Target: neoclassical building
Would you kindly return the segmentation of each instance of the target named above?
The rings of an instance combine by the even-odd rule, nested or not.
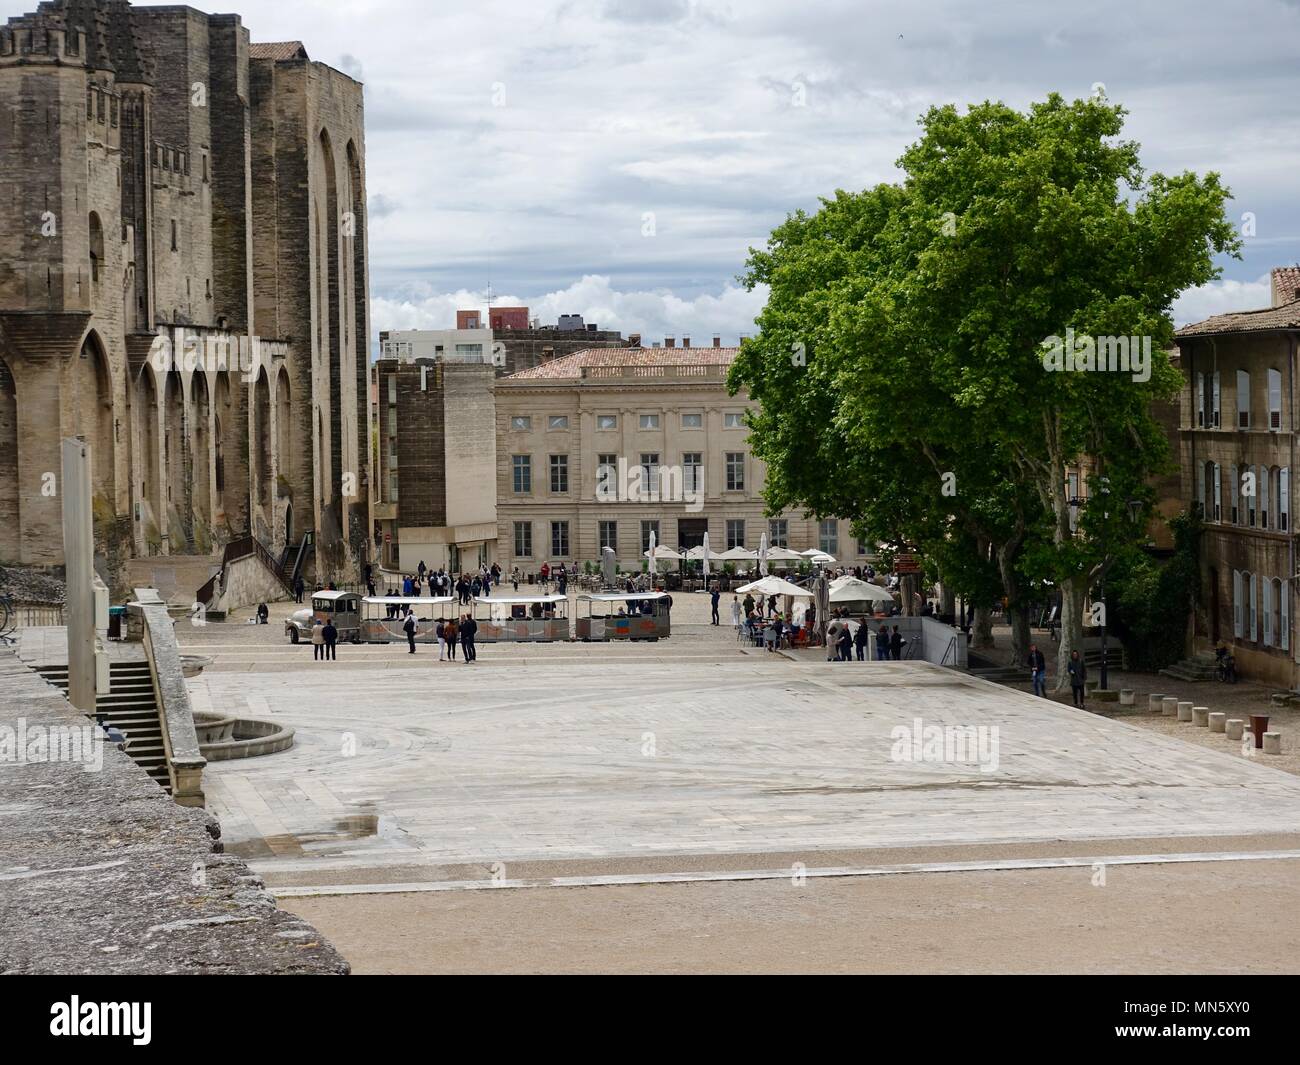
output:
[[[188,7],[134,7],[123,0],[51,0],[0,29],[0,563],[61,564],[61,503],[49,479],[59,471],[59,439],[78,435],[92,444],[97,565],[112,583],[122,560],[133,555],[205,553],[252,533],[273,553],[313,531],[320,578],[353,574],[369,543],[368,289],[362,85],[310,57],[300,43],[253,44],[238,15],[209,15]]]

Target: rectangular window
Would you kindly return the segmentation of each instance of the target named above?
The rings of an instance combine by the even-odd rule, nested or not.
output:
[[[696,452],[683,453],[683,490],[693,494],[702,492],[704,487],[702,453]]]
[[[1237,429],[1249,429],[1251,425],[1250,373],[1239,369],[1236,373]]]
[[[551,552],[553,557],[562,558],[568,557],[570,553],[569,534],[569,521],[551,521]]]
[[[1262,628],[1262,641],[1265,646],[1271,646],[1273,642],[1273,605],[1272,600],[1273,584],[1270,578],[1264,577],[1262,584],[1262,608],[1261,612]]]
[[[1248,598],[1248,639],[1254,643],[1258,638],[1258,614],[1257,610],[1258,596],[1257,592],[1258,584],[1258,576],[1254,574],[1246,574]]]
[[[176,219],[170,220],[170,250],[174,252],[178,251],[178,228]]]
[[[827,519],[819,522],[819,549],[824,552],[833,556],[838,554],[838,519]]]
[[[857,554],[862,557],[870,555],[869,545],[864,541],[858,539],[856,542]]]
[[[598,525],[599,535],[599,546],[602,552],[607,547],[617,552],[618,548],[617,537],[617,522],[610,520],[601,520]]]
[[[744,417],[743,413],[735,412],[724,413],[724,429],[740,429],[744,428]]]
[[[639,417],[639,427],[643,430],[657,430],[660,426],[660,416],[657,414],[641,414]]]
[[[646,493],[657,495],[659,487],[660,463],[660,453],[641,453],[640,457],[641,475],[641,489],[644,497]]]
[[[743,452],[726,452],[725,457],[726,479],[725,483],[727,491],[743,491],[745,487],[745,456]]]
[[[526,558],[532,556],[532,526],[530,522],[513,522],[514,534],[514,557]]]
[[[660,535],[660,522],[657,520],[641,520],[641,553],[644,555],[649,549],[649,542],[652,531],[655,536],[657,544],[662,544],[662,539]]]
[[[681,415],[681,427],[684,429],[699,429],[703,427],[702,414],[695,413]]]
[[[772,547],[788,548],[788,519],[770,519],[769,524],[769,542]]]
[[[399,475],[397,471],[392,471],[389,477],[389,502],[395,502],[399,500]]]
[[[562,454],[558,455],[554,454],[549,457],[550,467],[550,492],[555,493],[567,493],[569,489],[568,464],[568,454]]]
[[[1281,372],[1270,368],[1267,372],[1268,402],[1269,416],[1269,430],[1278,431],[1281,427]]]
[[[568,416],[560,415],[551,415],[548,420],[548,430],[567,430],[569,427],[569,421]]]
[[[465,344],[457,343],[455,346],[456,355],[463,359],[481,358],[483,354],[483,348],[482,344]]]
[[[1218,429],[1221,425],[1221,383],[1220,372],[1216,370],[1211,377],[1211,426]]]
[[[619,491],[617,465],[617,455],[610,453],[600,453],[597,458],[597,469],[596,498],[601,501],[610,502],[617,501]]]
[[[524,494],[531,493],[531,455],[512,455],[513,492],[517,494]]]
[[[1207,415],[1209,407],[1206,380],[1206,375],[1201,372],[1196,372],[1193,398],[1196,414],[1196,427],[1203,428],[1207,423]]]
[[[596,428],[599,430],[616,430],[618,427],[618,419],[617,415],[609,414],[597,415],[596,422]]]
[[[517,415],[511,417],[511,431],[531,431],[531,417]]]
[[[1267,466],[1262,466],[1258,468],[1257,479],[1257,487],[1259,494],[1259,526],[1266,531],[1269,527],[1269,505],[1271,472]]]
[[[1245,504],[1246,518],[1246,524],[1253,528],[1256,524],[1256,501],[1258,489],[1254,472],[1251,467],[1245,467],[1242,472],[1242,492]]]
[[[726,546],[728,550],[739,547],[743,548],[745,544],[745,521],[741,519],[728,519],[725,524],[726,534]]]

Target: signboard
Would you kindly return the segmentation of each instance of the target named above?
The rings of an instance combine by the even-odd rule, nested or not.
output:
[[[894,572],[898,574],[916,574],[921,572],[921,562],[914,553],[906,552],[894,555]]]

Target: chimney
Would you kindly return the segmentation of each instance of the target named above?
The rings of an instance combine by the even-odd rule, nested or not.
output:
[[[682,348],[690,348],[691,344],[689,335],[684,334],[682,338]]]
[[[720,335],[714,335],[712,339],[712,345],[715,349],[721,347],[721,340]]]
[[[664,339],[664,348],[673,348],[676,346],[675,337],[671,335],[666,335]]]
[[[637,348],[641,347],[641,333],[633,333],[628,335],[627,346],[631,348]]]

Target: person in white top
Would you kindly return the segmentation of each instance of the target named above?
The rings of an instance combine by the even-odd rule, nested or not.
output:
[[[733,598],[731,604],[731,614],[733,625],[738,631],[741,626],[743,621],[742,605],[739,599],[738,595],[733,594]]]

